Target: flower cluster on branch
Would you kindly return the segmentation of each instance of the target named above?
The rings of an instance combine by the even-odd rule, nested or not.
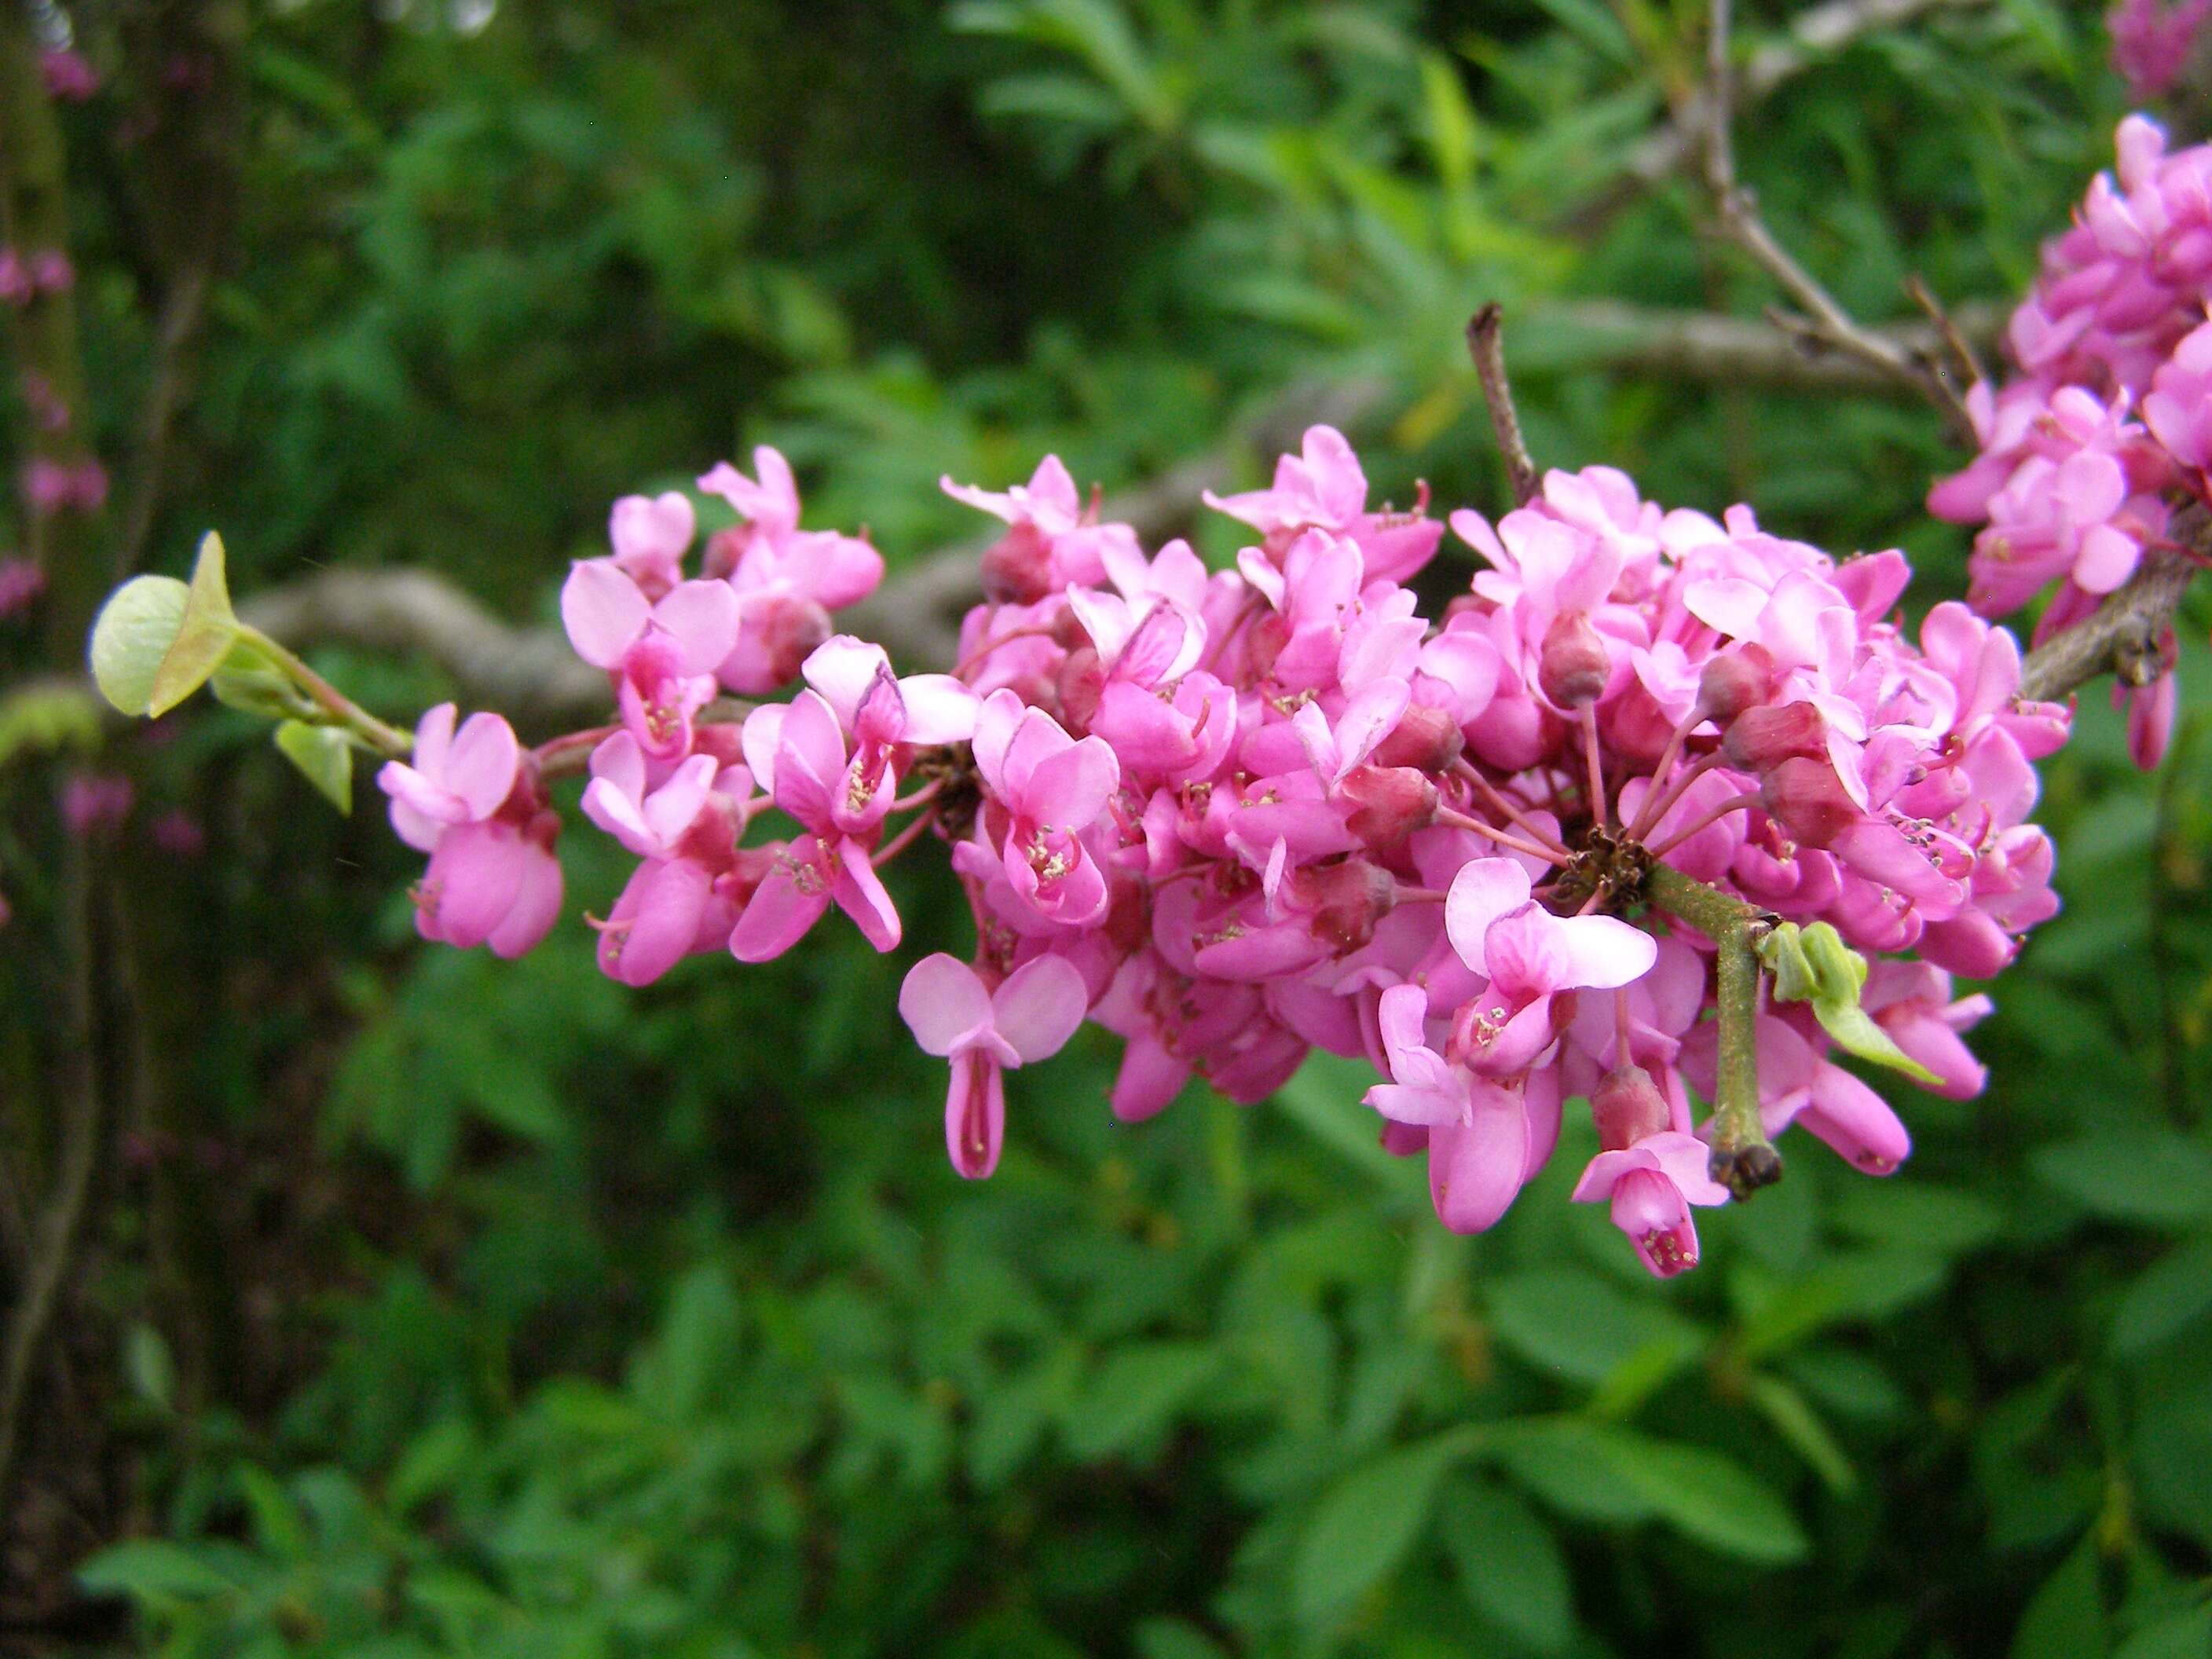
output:
[[[599,934],[604,970],[642,985],[692,951],[772,958],[836,907],[883,951],[902,933],[878,867],[914,845],[943,846],[973,908],[973,953],[928,955],[908,975],[900,1008],[922,1047],[950,1061],[945,1143],[961,1174],[989,1175],[1004,1138],[1004,1070],[1049,1057],[1086,1018],[1124,1039],[1111,1109],[1132,1122],[1161,1111],[1194,1074],[1241,1103],[1264,1099],[1316,1048],[1372,1062],[1376,1133],[1395,1153],[1426,1156],[1437,1213],[1455,1230],[1490,1226],[1552,1154],[1565,1100],[1590,1099],[1601,1146],[1576,1196],[1604,1202],[1653,1272],[1680,1272],[1699,1254],[1688,1206],[1728,1200],[1723,1158],[1799,1122],[1870,1172],[1895,1169],[1909,1137],[1882,1097],[1834,1060],[1826,1012],[1755,995],[1735,1015],[1756,1079],[1727,1124],[1729,957],[1785,922],[1881,957],[1847,976],[1884,1053],[1944,1093],[1972,1094],[1983,1075],[1957,1036],[1988,1003],[1953,998],[1950,975],[1991,975],[2056,906],[2032,763],[2065,740],[2065,711],[2021,699],[2015,642],[1959,604],[1937,606],[1912,638],[1894,618],[1909,570],[1895,551],[1842,560],[1760,529],[1751,512],[1665,511],[1613,469],[1548,473],[1532,501],[1495,522],[1462,510],[1449,527],[1487,567],[1432,620],[1409,584],[1437,556],[1447,527],[1425,510],[1374,507],[1360,461],[1333,428],[1314,427],[1265,490],[1207,501],[1251,532],[1232,568],[1211,569],[1181,540],[1147,552],[1131,526],[1103,522],[1056,459],[1006,492],[945,488],[1000,520],[952,673],[898,675],[883,649],[830,627],[882,573],[866,543],[799,527],[799,501],[781,456],[758,451],[756,481],[720,465],[700,482],[739,514],[686,574],[696,524],[683,495],[618,503],[609,554],[571,571],[562,612],[577,654],[607,674],[615,720],[528,752],[498,715],[436,708],[382,778],[397,830],[432,859],[416,896],[425,936],[513,954],[545,934],[561,904],[545,773],[589,750],[583,814],[640,860]],[[736,722],[710,719],[720,692],[766,695],[797,684]]]
[[[2000,386],[1978,383],[1966,399],[1981,451],[1967,468],[1936,485],[1928,500],[1936,515],[1978,526],[1970,600],[1985,616],[2003,617],[2056,586],[2033,632],[2039,644],[2083,623],[2138,574],[2147,554],[2197,557],[2172,535],[2180,508],[2212,501],[2212,145],[2169,152],[2162,129],[2138,114],[2118,127],[2117,169],[2095,179],[2069,229],[2045,245],[2036,284],[2012,317],[2005,343],[2020,372]],[[2141,766],[2155,767],[2171,736],[2178,696],[2174,629],[2162,617],[2154,639],[2118,642],[2129,653],[2112,696],[2128,708],[2130,750]]]

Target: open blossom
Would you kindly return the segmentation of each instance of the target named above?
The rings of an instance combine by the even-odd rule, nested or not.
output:
[[[500,957],[518,957],[540,941],[558,915],[562,896],[562,873],[551,848],[559,827],[535,769],[502,717],[480,712],[456,729],[456,707],[447,702],[430,709],[419,723],[410,762],[388,761],[377,780],[391,799],[391,821],[403,842],[430,854],[429,867],[414,891],[418,930],[423,937],[465,948],[485,943]]]
[[[1495,520],[1462,511],[1449,521],[1486,565],[1433,625],[1403,581],[1434,552],[1443,524],[1368,510],[1366,476],[1340,434],[1316,427],[1266,489],[1217,503],[1255,533],[1229,569],[1211,570],[1181,541],[1147,555],[1128,526],[1101,524],[1056,460],[1003,494],[945,486],[1004,521],[952,672],[899,675],[880,646],[832,629],[829,611],[872,586],[881,560],[855,538],[800,530],[790,471],[772,449],[702,478],[744,520],[711,538],[702,577],[684,578],[695,526],[688,496],[625,497],[610,520],[613,556],[577,564],[562,594],[571,641],[608,675],[619,726],[592,734],[583,815],[639,861],[598,933],[603,971],[644,985],[694,952],[773,958],[837,908],[881,951],[904,933],[878,868],[915,844],[944,847],[975,922],[972,959],[933,953],[908,974],[899,1008],[924,1049],[949,1061],[945,1146],[960,1175],[990,1174],[1005,1139],[1004,1071],[1054,1054],[1087,1018],[1123,1040],[1109,1107],[1131,1123],[1163,1111],[1194,1077],[1243,1103],[1269,1097],[1316,1047],[1375,1066],[1365,1103],[1389,1152],[1425,1158],[1437,1217],[1460,1231],[1493,1225],[1553,1157],[1568,1102],[1588,1096],[1601,1144],[1574,1196],[1604,1204],[1644,1267],[1669,1277],[1699,1260],[1693,1208],[1727,1201],[1710,1146],[1717,1069],[1714,943],[1648,902],[1652,863],[1874,957],[1864,1012],[1949,1096],[1982,1086],[1965,1037],[1988,1000],[1953,995],[1951,975],[1994,975],[2057,908],[2033,764],[2066,740],[2069,710],[2022,699],[2018,642],[1960,604],[1937,605],[1911,635],[1897,618],[1909,568],[1893,550],[1843,560],[1762,527],[1749,510],[1667,511],[1611,468],[1547,474],[1535,499]],[[1980,398],[1990,452],[1946,491],[1961,511],[2033,517],[2051,533],[2016,558],[2087,596],[2130,556],[2099,535],[2151,536],[2160,484],[2146,447],[2196,424],[2193,345],[2146,401],[2075,390]],[[511,951],[543,933],[560,891],[538,767],[494,716],[456,726],[450,704],[426,717],[413,760],[385,769],[395,826],[433,860],[416,898],[425,934]],[[1911,1139],[1890,1104],[1843,1066],[1804,1006],[1773,1004],[1757,1018],[1757,1115],[1771,1134],[1803,1127],[1869,1174],[1896,1169]],[[716,689],[771,690],[797,680],[793,694],[720,724],[705,709]]]
[[[780,452],[763,445],[754,451],[756,477],[748,477],[726,461],[698,479],[699,489],[726,499],[744,522],[710,538],[704,574],[726,580],[739,602],[738,637],[718,669],[722,684],[741,696],[767,695],[791,683],[808,655],[831,635],[830,614],[866,597],[881,581],[884,568],[881,555],[865,540],[835,532],[800,530],[800,505],[793,471]]]
[[[1035,957],[990,989],[975,969],[943,952],[918,962],[904,979],[899,1000],[900,1012],[925,1052],[949,1059],[951,1073],[945,1105],[945,1134],[949,1157],[958,1173],[973,1179],[988,1176],[996,1166],[1003,1142],[1005,1112],[1003,1071],[1050,1057],[1061,1048],[1083,1020],[1089,998],[1081,974],[1066,958],[1049,954]]]
[[[660,761],[682,757],[690,747],[692,719],[716,692],[715,670],[734,647],[740,627],[738,600],[726,584],[709,580],[678,583],[653,602],[636,580],[611,559],[580,561],[562,591],[562,615],[572,646],[584,660],[610,672],[623,723],[647,755]]]

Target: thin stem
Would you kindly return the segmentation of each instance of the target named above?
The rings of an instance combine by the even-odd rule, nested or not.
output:
[[[281,666],[299,688],[332,718],[332,721],[375,750],[391,757],[403,757],[412,750],[412,735],[390,726],[362,708],[307,665],[297,654],[249,624],[240,631]]]
[[[894,860],[927,830],[934,825],[937,815],[933,810],[916,817],[905,826],[894,838],[875,852],[871,858],[872,864],[879,868]]]
[[[1509,847],[1563,868],[1571,861],[1565,854],[1524,840],[1449,806],[1439,806],[1437,821],[1474,831],[1501,846]]]
[[[1750,791],[1721,802],[1661,842],[1649,848],[1650,855],[1656,859],[1662,858],[1696,835],[1730,813],[1758,806],[1762,798],[1758,791]]]
[[[1702,757],[1681,771],[1674,781],[1662,790],[1656,790],[1647,799],[1626,834],[1630,840],[1639,840],[1651,832],[1698,779],[1724,760],[1724,751],[1716,750]]]
[[[1760,971],[1755,945],[1771,923],[1764,912],[1662,864],[1651,866],[1646,881],[1646,896],[1659,908],[1707,935],[1715,944],[1719,1042],[1710,1173],[1740,1200],[1780,1178],[1782,1163],[1766,1137],[1760,1115],[1757,1060],[1757,1027]]]
[[[1516,506],[1528,504],[1539,493],[1539,472],[1524,439],[1508,379],[1502,341],[1502,307],[1493,301],[1476,311],[1467,329],[1469,349]]]
[[[888,810],[891,811],[901,811],[913,810],[925,805],[936,797],[943,788],[946,779],[940,775],[911,795],[894,799]]]
[[[1596,720],[1594,703],[1585,703],[1581,711],[1593,822],[1600,828],[1609,828],[1612,822],[1611,807],[1605,791]]]
[[[1498,789],[1473,765],[1462,758],[1455,763],[1455,773],[1473,784],[1483,795],[1492,809],[1502,813],[1532,838],[1563,854],[1568,852],[1563,842],[1529,817]]]
[[[954,678],[963,678],[973,668],[1005,645],[1021,639],[1049,635],[1054,630],[1050,626],[1031,625],[1012,630],[985,641],[951,670]]]
[[[532,752],[537,762],[541,777],[557,777],[583,771],[592,750],[621,728],[610,724],[558,735],[537,745]]]

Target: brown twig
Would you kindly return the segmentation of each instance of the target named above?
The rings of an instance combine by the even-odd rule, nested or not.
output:
[[[2132,686],[2150,684],[2160,673],[2160,644],[2205,554],[2212,552],[2212,512],[2193,505],[2177,518],[2172,528],[2172,544],[2148,550],[2133,579],[2110,595],[2086,620],[2057,633],[2027,653],[2023,662],[2021,696],[2033,701],[2054,701],[2109,672]]]
[[[1735,82],[1738,104],[1754,102],[1869,34],[1911,21],[1929,11],[1982,4],[1984,0],[1827,0],[1796,15],[1783,35],[1753,51]],[[1626,203],[1647,192],[1698,154],[1705,142],[1710,118],[1703,91],[1678,106],[1670,119],[1631,149],[1620,183],[1571,216],[1572,228],[1592,231]]]
[[[1540,488],[1538,469],[1528,451],[1513,398],[1504,360],[1502,337],[1502,306],[1493,301],[1479,308],[1467,327],[1468,343],[1515,501],[1523,506],[1534,498]]]
[[[1803,314],[1771,313],[1776,324],[1808,349],[1844,355],[1926,397],[1961,430],[1972,430],[1960,391],[1939,368],[1888,335],[1863,327],[1777,240],[1757,211],[1755,200],[1737,178],[1732,138],[1731,0],[1709,0],[1706,85],[1699,102],[1705,122],[1705,182],[1713,202],[1717,231],[1765,271]]]

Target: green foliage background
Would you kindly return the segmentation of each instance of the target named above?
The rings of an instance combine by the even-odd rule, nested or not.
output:
[[[1597,1210],[1565,1202],[1587,1127],[1494,1234],[1462,1240],[1433,1223],[1418,1170],[1380,1153],[1352,1068],[1317,1061],[1272,1104],[1240,1111],[1197,1089],[1152,1125],[1112,1126],[1103,1042],[1017,1077],[1005,1166],[980,1187],[945,1167],[936,1065],[914,1054],[892,1011],[900,969],[835,927],[767,969],[698,960],[641,995],[599,980],[575,922],[520,965],[418,946],[380,814],[325,815],[240,717],[202,708],[144,759],[150,799],[199,812],[212,844],[194,863],[131,851],[139,967],[161,988],[147,1065],[173,1104],[103,1222],[84,1311],[119,1522],[79,1582],[130,1602],[129,1644],[163,1656],[975,1656],[1919,1655],[2200,1659],[2212,1644],[2212,678],[2201,613],[2185,627],[2188,704],[2172,765],[2139,777],[2099,696],[2046,782],[2067,908],[1997,988],[1988,1096],[1962,1105],[1899,1091],[1919,1148],[1903,1174],[1875,1182],[1799,1146],[1783,1187],[1704,1224],[1707,1265],[1680,1283],[1647,1281]],[[1686,183],[1611,200],[1625,155],[1696,74],[1698,7],[1656,0],[504,0],[496,7],[295,0],[252,13],[237,223],[155,546],[180,571],[200,527],[223,529],[241,596],[325,563],[426,562],[522,617],[546,620],[567,559],[595,550],[609,501],[772,440],[800,465],[813,523],[867,524],[895,565],[975,531],[935,478],[1010,481],[1049,447],[1109,487],[1139,483],[1211,447],[1290,389],[1377,383],[1362,430],[1379,491],[1498,505],[1499,483],[1459,335],[1475,302],[1500,298],[1533,447],[1547,462],[1620,464],[1670,504],[1753,500],[1767,522],[1839,549],[1904,544],[1922,564],[1921,604],[1962,586],[1964,538],[1918,506],[1951,454],[1930,412],[1887,400],[1765,392],[1601,367],[1547,301],[1592,297],[1756,315],[1767,290],[1700,237]],[[1743,166],[1779,233],[1863,317],[1899,319],[1909,271],[1951,298],[2009,301],[2108,147],[2121,96],[2091,7],[1958,3],[1861,42],[1747,113]],[[127,219],[101,188],[100,106],[71,113],[93,366],[119,418],[149,349]],[[425,670],[331,651],[317,661],[378,708],[410,717],[443,690]],[[954,896],[913,870],[896,888],[918,949],[965,944]],[[619,861],[585,832],[566,838],[573,910],[607,903]],[[1749,45],[1788,17],[1748,7]]]

